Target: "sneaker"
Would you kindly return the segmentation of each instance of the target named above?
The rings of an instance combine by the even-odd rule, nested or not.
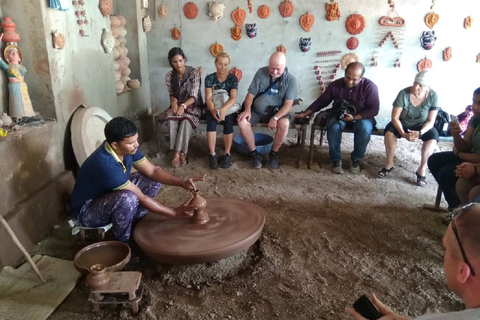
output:
[[[218,167],[218,162],[217,155],[211,155],[210,153],[209,158],[209,165],[210,169],[217,169]]]
[[[270,152],[269,155],[269,164],[272,169],[278,169],[279,167],[277,156],[277,153]]]
[[[350,166],[350,171],[351,173],[358,174],[360,171],[360,161],[354,160],[352,158],[351,168]]]
[[[221,167],[224,169],[230,168],[232,165],[231,158],[231,154],[227,153],[229,154],[225,154],[223,159],[222,162]]]
[[[255,152],[255,153],[252,154],[252,167],[257,169],[262,167],[262,156]]]
[[[333,162],[331,171],[334,173],[339,174],[343,174],[344,172],[342,166],[342,162],[341,160],[339,161],[335,161]]]

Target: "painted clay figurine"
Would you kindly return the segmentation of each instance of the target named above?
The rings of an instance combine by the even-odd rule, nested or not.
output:
[[[451,59],[452,55],[452,47],[447,47],[443,52],[443,60],[445,61],[449,61]]]
[[[326,9],[327,13],[326,14],[326,18],[328,21],[332,21],[339,20],[339,19],[341,16],[341,15],[338,3],[333,0],[330,1],[333,3],[326,3]]]
[[[305,38],[301,37],[300,40],[299,45],[300,49],[302,52],[306,52],[310,50],[311,46],[312,43],[311,38]]]
[[[235,41],[239,41],[240,40],[242,36],[242,32],[241,28],[237,25],[231,29],[231,36]]]
[[[256,37],[258,31],[258,27],[257,27],[256,23],[252,23],[254,24],[246,24],[246,32],[249,38],[253,38]]]
[[[429,50],[433,48],[434,45],[437,38],[435,35],[435,31],[431,30],[433,31],[424,31],[420,39],[421,45],[425,50]]]
[[[465,18],[464,23],[464,28],[466,29],[470,29],[472,27],[473,19],[471,16],[469,16]]]
[[[9,114],[11,118],[35,117],[36,115],[33,109],[29,94],[27,85],[24,80],[24,76],[27,70],[22,64],[23,55],[19,47],[15,45],[8,45],[4,51],[4,55],[6,62],[0,59],[0,68],[6,71],[9,82],[8,86],[9,96]],[[3,32],[0,36],[0,42],[3,37]]]
[[[223,17],[223,13],[225,6],[223,3],[219,2],[210,2],[209,5],[209,16],[216,22],[221,18]]]

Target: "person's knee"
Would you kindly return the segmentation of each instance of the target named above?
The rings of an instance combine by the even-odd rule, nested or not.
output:
[[[246,130],[251,129],[251,126],[249,122],[244,118],[237,122],[238,127],[242,130]]]
[[[138,206],[139,200],[135,193],[129,190],[118,190],[120,191],[116,191],[117,195],[117,199],[118,207],[134,207]]]
[[[288,119],[282,118],[283,119],[279,119],[277,125],[277,130],[278,130],[283,132],[288,131],[290,123]]]

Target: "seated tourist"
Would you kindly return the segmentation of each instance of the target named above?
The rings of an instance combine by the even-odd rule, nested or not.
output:
[[[378,172],[378,176],[382,178],[387,176],[394,168],[394,157],[398,138],[404,138],[411,142],[423,140],[420,165],[416,172],[418,186],[425,186],[427,183],[426,179],[427,161],[429,157],[433,152],[439,139],[439,133],[434,127],[438,106],[438,97],[435,91],[430,88],[430,78],[428,70],[423,70],[416,75],[413,85],[403,89],[399,92],[394,102],[391,116],[392,120],[385,128],[384,140],[386,152],[386,162],[384,167]]]
[[[480,198],[480,164],[476,164],[467,162],[464,162],[456,167],[455,173],[458,179],[456,185],[456,191],[458,196],[460,200],[461,205],[465,205],[469,203],[475,202],[479,202]]]

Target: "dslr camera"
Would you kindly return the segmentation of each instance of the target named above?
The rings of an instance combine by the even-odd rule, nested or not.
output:
[[[333,104],[333,113],[337,121],[342,120],[345,116],[346,112],[354,116],[356,115],[356,109],[354,105],[349,102],[345,100],[335,100]]]

